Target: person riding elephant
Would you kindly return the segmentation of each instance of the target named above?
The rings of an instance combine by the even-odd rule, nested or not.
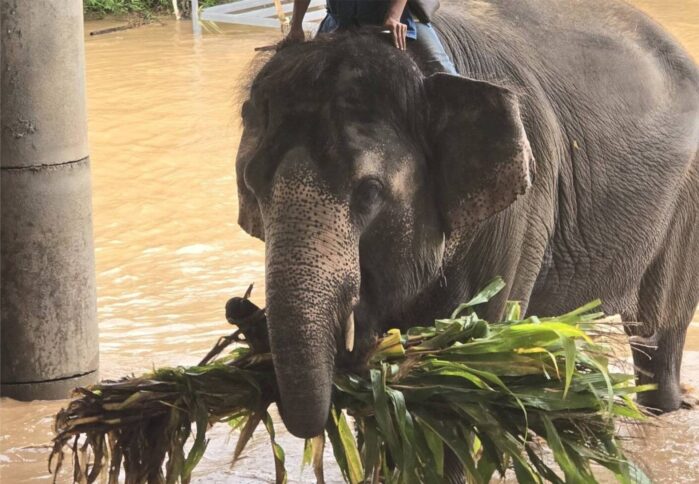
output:
[[[457,74],[457,70],[432,26],[426,12],[422,12],[419,20],[415,18],[406,0],[327,0],[327,14],[318,28],[318,35],[349,29],[355,27],[374,25],[383,27],[391,33],[395,48],[406,51],[408,39],[416,41],[418,47],[423,53],[425,68],[429,73],[442,72],[450,74]],[[305,41],[303,21],[311,0],[294,0],[294,5],[290,30],[284,42],[290,43]]]

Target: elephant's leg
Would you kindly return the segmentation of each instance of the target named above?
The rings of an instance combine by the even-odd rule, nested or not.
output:
[[[638,346],[632,343],[634,363],[637,369],[637,383],[642,384],[651,383],[657,385],[657,390],[641,393],[638,397],[638,402],[654,411],[666,412],[676,410],[682,405],[683,397],[680,385],[680,373],[682,358],[682,351],[685,339],[686,332],[686,328],[670,328],[661,330],[654,335],[648,343],[656,346],[654,348],[643,343]]]
[[[684,316],[677,312],[673,314],[673,321],[666,322],[659,319],[645,319],[648,326],[657,328],[648,336],[641,336],[638,344],[632,344],[632,353],[637,375],[637,384],[655,384],[658,389],[638,394],[639,403],[653,410],[664,412],[675,411],[683,405],[683,396],[680,383],[680,375],[683,349],[689,320],[693,311],[686,310]]]
[[[643,278],[640,289],[636,321],[642,321],[642,325],[636,328],[630,328],[633,357],[637,370],[637,381],[641,384],[652,383],[657,385],[657,390],[641,393],[638,397],[639,402],[648,407],[664,412],[676,410],[681,406],[683,398],[680,383],[680,372],[686,333],[699,299],[699,234],[694,226],[696,222],[696,211],[692,212],[691,198],[689,203],[682,205],[687,212],[677,214],[671,224],[664,246]]]

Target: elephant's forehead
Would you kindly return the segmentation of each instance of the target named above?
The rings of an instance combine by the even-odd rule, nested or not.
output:
[[[396,131],[389,123],[380,121],[371,122],[349,121],[342,125],[341,132],[348,149],[352,153],[359,170],[369,170],[373,166],[377,164],[385,165],[387,159],[403,158],[410,153],[409,145],[400,132]]]
[[[296,145],[284,154],[277,172],[277,181],[282,181],[284,197],[303,198],[306,194],[303,190],[299,191],[298,187],[304,187],[328,193],[338,190],[343,191],[355,182],[368,177],[375,177],[382,180],[389,185],[395,196],[407,199],[411,193],[411,188],[417,184],[418,169],[417,154],[412,152],[407,145],[402,144],[398,135],[387,125],[380,123],[364,124],[357,121],[345,124],[342,130],[341,140],[333,144],[329,152],[320,153],[312,149],[313,143]]]
[[[351,123],[346,128],[346,134],[355,154],[352,169],[354,178],[358,180],[367,177],[377,177],[387,180],[394,194],[402,198],[410,196],[411,188],[414,184],[418,165],[415,158],[416,154],[403,144],[395,132],[386,126],[376,125],[373,133],[361,124]]]
[[[341,126],[341,132],[350,150],[367,154],[367,163],[374,159],[368,154],[373,154],[381,156],[390,149],[396,135],[386,124],[379,122],[348,121]]]
[[[331,106],[335,110],[364,111],[385,111],[389,103],[394,102],[397,94],[392,83],[385,79],[378,80],[367,72],[367,67],[348,59],[332,69],[324,72],[322,81],[297,82],[293,84],[287,82],[271,85],[267,85],[256,93],[269,100],[275,109],[280,111],[311,110],[318,112],[318,108]]]

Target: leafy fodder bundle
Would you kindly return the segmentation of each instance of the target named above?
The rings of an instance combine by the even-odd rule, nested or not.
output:
[[[647,476],[625,456],[615,429],[619,423],[645,420],[645,414],[633,403],[632,394],[649,388],[634,385],[633,374],[613,371],[613,338],[600,338],[610,333],[596,301],[559,317],[521,319],[519,304],[509,303],[504,321],[491,324],[479,318],[473,308],[498,292],[505,284],[498,278],[468,303],[463,304],[447,319],[437,320],[434,327],[415,327],[403,334],[394,329],[380,340],[364,373],[337,373],[330,415],[324,435],[307,441],[304,462],[312,462],[318,481],[323,482],[322,455],[327,437],[346,482],[439,483],[447,480],[449,458],[458,460],[469,482],[484,483],[512,468],[519,482],[596,482],[593,463],[609,469],[620,482],[647,481]],[[55,476],[62,464],[65,446],[73,449],[73,481],[92,483],[104,474],[112,484],[123,474],[127,483],[188,483],[207,446],[206,432],[214,422],[227,422],[241,433],[233,457],[237,459],[261,421],[270,435],[278,483],[286,480],[283,449],[275,442],[275,431],[267,407],[278,398],[271,355],[256,353],[248,348],[240,348],[197,366],[158,369],[148,374],[78,389],[76,398],[57,415],[53,454]],[[355,419],[357,438],[353,435],[347,414]]]

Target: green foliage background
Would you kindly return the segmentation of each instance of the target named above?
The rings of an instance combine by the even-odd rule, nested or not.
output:
[[[172,12],[172,0],[84,0],[84,12],[94,14],[109,14],[113,15],[133,13],[139,13],[143,14],[152,13],[167,13]],[[208,7],[216,4],[225,3],[226,0],[199,0],[200,7]],[[190,0],[178,0],[180,7],[184,10],[189,11],[190,7]]]

